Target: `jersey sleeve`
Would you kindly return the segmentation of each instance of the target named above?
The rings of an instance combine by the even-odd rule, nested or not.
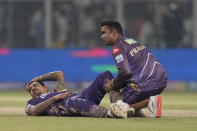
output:
[[[26,105],[25,110],[26,115],[30,107],[35,105],[40,103],[39,102],[39,101],[34,98],[34,99],[29,100]]]
[[[115,46],[112,51],[112,53],[114,60],[115,60],[118,72],[117,76],[114,80],[113,83],[114,89],[119,89],[124,88],[128,81],[131,77],[131,72],[128,61],[126,53],[124,49],[124,48],[116,46]]]

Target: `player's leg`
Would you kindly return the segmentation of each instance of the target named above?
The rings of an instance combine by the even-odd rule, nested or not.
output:
[[[80,95],[83,98],[89,100],[93,102],[98,105],[99,105],[102,99],[106,93],[105,89],[104,88],[105,82],[106,80],[110,80],[114,78],[113,77],[112,74],[108,71],[101,73],[91,85],[87,88],[82,91]],[[118,110],[115,111],[117,112],[113,112],[113,110],[114,109],[110,108],[110,112],[109,111],[107,112],[112,114],[111,115],[115,116],[119,118],[125,118],[127,117],[126,113],[122,108]],[[119,107],[119,105],[114,105],[116,106],[112,106],[115,107]]]
[[[66,105],[68,109],[68,111],[71,117],[72,116],[86,116],[91,117],[104,118],[108,118],[106,117],[110,118],[115,116],[111,111],[104,107],[96,105],[94,102],[84,99],[78,96],[74,96],[70,98],[69,98],[66,103],[67,103]],[[124,116],[120,116],[120,118],[125,118]]]
[[[149,102],[149,98],[146,99],[131,105],[129,105],[135,109],[135,115],[133,116],[140,117],[145,117],[146,116],[145,113],[144,108],[147,107],[147,106]]]
[[[69,116],[79,116],[96,117],[103,117],[107,116],[107,112],[109,111],[105,108],[97,105],[93,102],[86,99],[81,98],[80,96],[76,95],[77,96],[70,97],[70,98],[66,100],[65,105],[66,106],[68,110],[67,111]]]
[[[157,88],[159,89],[155,89],[150,91],[142,92],[143,93],[139,96],[140,98],[143,94],[144,96],[148,94],[150,95],[146,96],[149,98],[147,98],[131,105],[134,108],[140,112],[138,112],[136,113],[142,114],[140,109],[145,108],[143,107],[148,107],[148,108],[151,113],[149,116],[150,117],[157,118],[161,117],[161,110],[162,100],[161,96],[160,96],[156,94],[160,94],[163,90],[165,88]],[[134,96],[137,98],[138,96],[139,95]]]
[[[143,110],[144,107],[148,107],[148,108],[151,113],[149,116],[150,117],[157,118],[161,117],[161,107],[162,101],[161,96],[157,95],[155,96],[151,96],[148,98],[139,102],[129,105],[132,106],[136,111],[135,117],[136,116],[141,117],[145,117],[145,114]]]
[[[92,101],[96,104],[99,105],[102,99],[106,93],[105,89],[104,91],[105,80],[109,80],[113,79],[113,77],[111,73],[112,72],[106,71],[102,73],[98,76],[97,77],[95,81],[87,88],[85,89],[81,92],[81,96],[85,99]]]
[[[128,86],[123,92],[124,102],[128,103],[129,104],[136,110],[136,114],[142,114],[140,109],[145,108],[143,107],[148,107],[151,113],[150,117],[155,117],[157,118],[161,116],[161,104],[162,102],[161,97],[162,96],[156,95],[161,93],[165,87],[155,88],[131,88]]]
[[[127,116],[130,117],[135,115],[136,116],[141,117],[145,117],[145,114],[143,110],[144,107],[148,107],[147,106],[149,102],[149,96],[142,97],[140,96],[139,98],[140,90],[138,87],[132,88],[131,89],[130,86],[124,89],[122,94],[120,94],[120,92],[112,90],[111,92],[110,90],[110,99],[112,103],[110,106],[111,110],[118,113],[115,114],[122,115],[120,114],[125,113],[122,111],[127,111]],[[122,95],[123,93],[123,97]],[[130,107],[129,105],[130,103]]]
[[[110,110],[118,117],[124,116],[126,118],[128,116],[132,116],[136,113],[135,112],[134,108],[130,107],[129,104],[128,104],[124,102],[123,101],[123,97],[120,92],[115,90],[111,90],[109,93],[110,95],[110,99],[111,103],[110,106]],[[126,116],[123,115],[126,114]]]

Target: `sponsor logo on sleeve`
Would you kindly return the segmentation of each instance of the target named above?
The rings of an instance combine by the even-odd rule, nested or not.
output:
[[[119,48],[118,47],[114,47],[112,51],[114,55],[115,55],[119,53]]]
[[[116,56],[115,59],[116,62],[119,63],[122,61],[124,61],[122,54],[120,54]]]

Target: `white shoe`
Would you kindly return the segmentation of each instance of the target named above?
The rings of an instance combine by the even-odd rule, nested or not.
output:
[[[124,109],[120,104],[116,103],[111,103],[110,106],[110,110],[113,116],[119,118],[125,118],[123,119],[127,118],[127,110]]]
[[[118,100],[116,103],[120,105],[123,109],[127,111],[127,117],[131,117],[135,115],[135,109],[129,106],[130,105],[126,103],[121,100]]]
[[[121,118],[125,118],[133,116],[135,113],[135,109],[129,106],[129,104],[125,103],[121,100],[119,100],[115,103],[111,103],[110,105],[110,109],[111,111],[116,117]]]
[[[126,103],[121,100],[118,100],[116,103],[121,106],[124,110],[128,110],[129,106],[130,105]]]
[[[161,110],[162,100],[161,96],[157,95],[155,96],[151,96],[148,104],[148,108],[151,113],[149,116],[149,117],[154,118],[160,118],[161,116]]]

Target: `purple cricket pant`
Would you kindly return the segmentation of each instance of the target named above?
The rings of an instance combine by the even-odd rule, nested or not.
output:
[[[84,89],[82,92],[74,94],[74,95],[69,98],[65,101],[68,108],[69,108],[71,113],[73,117],[73,110],[72,112],[73,107],[77,113],[76,112],[76,116],[78,112],[80,115],[84,114],[84,116],[90,116],[95,117],[99,114],[100,108],[98,105],[99,105],[102,99],[106,93],[106,92],[104,89],[105,80],[109,80],[113,79],[113,78],[112,74],[108,71],[101,73],[96,79],[89,87]],[[106,109],[105,109],[106,111],[108,110]],[[72,106],[72,109],[70,109],[71,108]]]

